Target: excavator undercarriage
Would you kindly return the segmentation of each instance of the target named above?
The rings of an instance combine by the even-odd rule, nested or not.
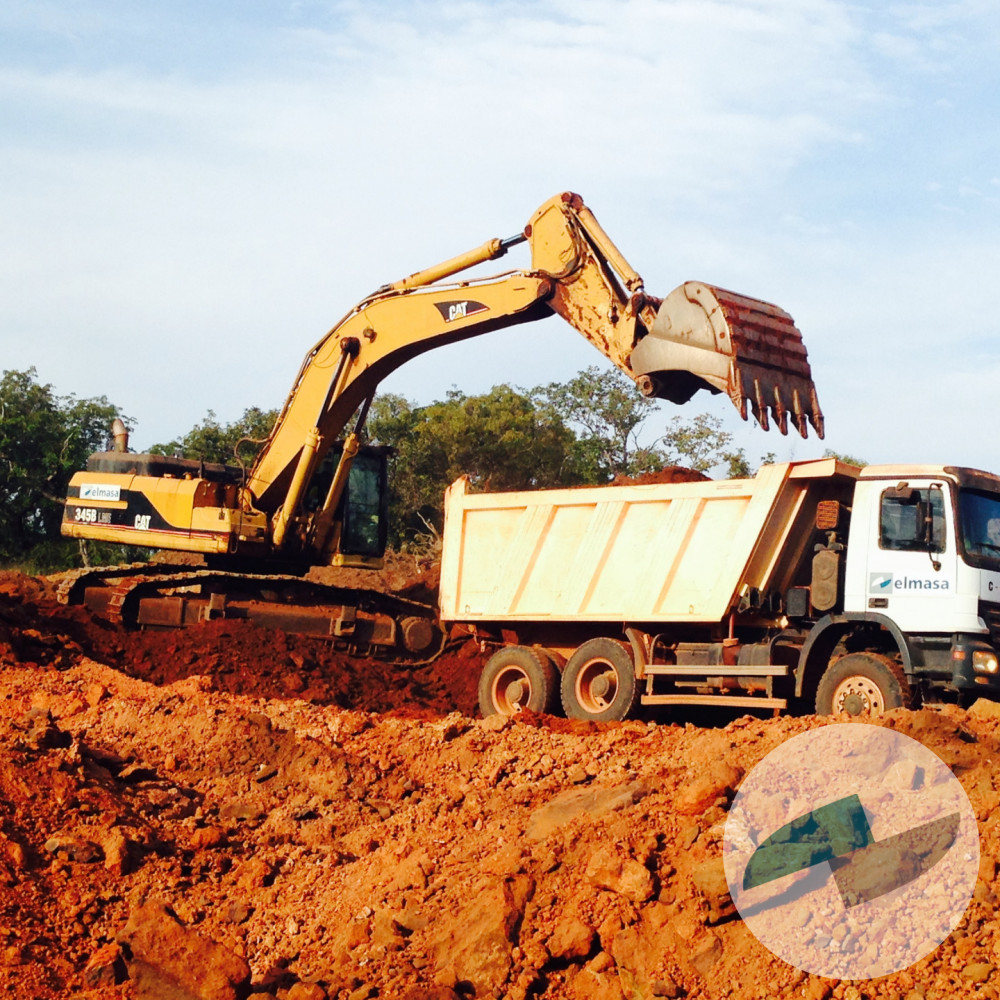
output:
[[[329,641],[335,648],[353,656],[370,656],[411,666],[434,659],[444,647],[446,637],[436,620],[436,610],[432,606],[376,591],[323,585],[296,576],[189,568],[160,564],[136,564],[128,566],[80,570],[65,574],[58,588],[58,600],[68,604],[85,604],[94,613],[115,624],[146,629],[181,628],[215,620],[238,620]]]

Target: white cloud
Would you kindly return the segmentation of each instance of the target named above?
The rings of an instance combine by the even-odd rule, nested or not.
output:
[[[899,360],[939,349],[943,326],[954,344],[969,336],[946,297],[926,295],[943,272],[960,287],[963,276],[946,261],[962,241],[941,238],[942,218],[960,220],[942,191],[983,185],[968,164],[929,161],[917,127],[923,74],[932,72],[934,89],[921,106],[950,98],[939,81],[956,57],[955,38],[980,26],[984,9],[951,4],[946,15],[908,6],[879,14],[875,32],[864,9],[826,0],[754,0],[689,2],[551,0],[538,3],[303,4],[269,12],[272,22],[213,23],[216,59],[199,62],[175,37],[211,15],[207,8],[175,15],[132,7],[120,25],[103,4],[8,5],[2,24],[50,47],[7,60],[0,74],[1,211],[15,252],[0,279],[0,324],[4,368],[36,363],[61,392],[105,393],[140,421],[137,444],[167,439],[192,425],[210,407],[229,420],[249,404],[278,405],[306,349],[325,328],[371,288],[521,226],[541,200],[564,188],[579,189],[656,294],[694,276],[778,301],[793,312],[805,334],[831,427],[852,425],[868,402],[844,392],[845,379],[861,353],[876,385],[917,374]],[[388,386],[423,400],[442,395],[452,383],[473,393],[501,380],[528,385],[567,377],[597,357],[574,332],[555,320],[434,353],[401,369]],[[982,275],[996,238],[975,232],[960,256],[966,275]],[[914,202],[887,206],[910,183]],[[940,199],[942,212],[927,211],[925,191]],[[140,56],[120,55],[137,38]]]

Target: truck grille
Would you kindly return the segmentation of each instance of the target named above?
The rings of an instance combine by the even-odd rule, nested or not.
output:
[[[982,618],[988,629],[991,643],[996,648],[1000,643],[1000,606],[982,601],[980,601],[978,607],[978,614]]]

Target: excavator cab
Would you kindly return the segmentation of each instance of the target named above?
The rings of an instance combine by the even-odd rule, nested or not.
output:
[[[348,485],[342,504],[342,526],[339,549],[342,556],[382,557],[386,546],[388,513],[387,460],[388,447],[375,449],[370,446],[361,451],[353,463]]]
[[[380,564],[387,542],[388,520],[388,456],[393,452],[389,446],[363,445],[352,459],[347,485],[338,503],[334,519],[335,530],[332,540],[332,561],[334,565],[368,567]],[[312,481],[304,500],[305,510],[310,513],[320,509],[341,458],[344,442],[338,441],[332,445]]]

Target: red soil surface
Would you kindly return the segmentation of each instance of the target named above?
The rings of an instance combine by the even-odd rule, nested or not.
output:
[[[613,481],[613,485],[641,485],[666,484],[709,481],[710,477],[698,471],[679,466],[668,466],[661,469],[629,477],[622,474],[617,475]]]
[[[542,716],[474,718],[479,651],[470,643],[431,665],[410,671],[332,654],[322,644],[241,624],[213,622],[179,633],[127,633],[55,604],[44,581],[0,573],[0,996],[38,1000],[93,998],[352,1000],[371,997],[435,1000],[480,997],[646,1000],[655,997],[939,998],[1000,996],[1000,922],[997,905],[1000,709],[992,704],[891,712],[882,723],[921,740],[954,768],[980,821],[982,864],[973,902],[955,934],[911,970],[854,985],[803,974],[766,951],[732,910],[722,869],[721,839],[728,806],[745,772],[783,740],[831,720],[737,718],[718,728],[639,722],[587,726]]]

